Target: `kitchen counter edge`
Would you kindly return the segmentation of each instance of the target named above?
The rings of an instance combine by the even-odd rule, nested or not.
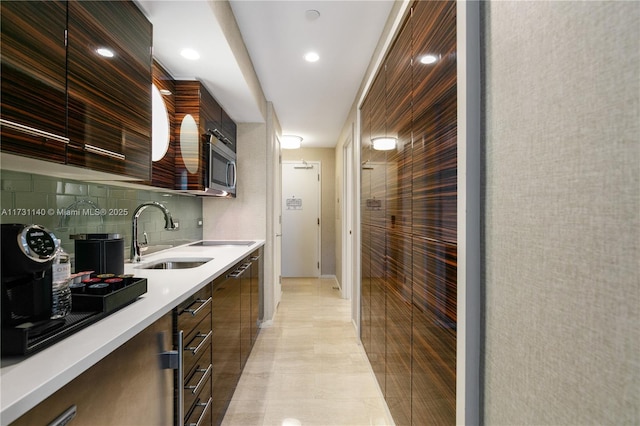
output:
[[[94,365],[175,307],[251,253],[265,244],[264,240],[256,240],[250,245],[196,246],[189,244],[144,256],[140,265],[125,263],[125,273],[133,273],[136,277],[147,278],[147,292],[136,301],[55,344],[26,358],[3,359],[0,371],[0,422],[2,426],[8,425]],[[142,269],[138,266],[170,258],[175,259],[201,258],[212,257],[211,261],[197,268],[169,270]]]

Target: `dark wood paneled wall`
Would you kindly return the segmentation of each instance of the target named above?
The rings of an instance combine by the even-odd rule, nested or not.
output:
[[[456,30],[455,1],[413,3],[410,14],[402,25],[361,107],[362,168],[361,173],[362,272],[361,339],[395,422],[399,425],[455,424],[457,273],[457,189]],[[374,151],[370,142],[377,136],[397,137],[397,148],[390,151]],[[426,53],[437,54],[438,60],[432,64],[422,64],[419,59]]]

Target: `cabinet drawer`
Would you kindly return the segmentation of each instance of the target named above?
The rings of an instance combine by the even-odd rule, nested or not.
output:
[[[211,361],[211,346],[209,345],[207,349],[207,353],[202,355],[190,373],[185,376],[183,393],[184,397],[184,403],[185,413],[188,413],[191,408],[200,395],[210,395],[211,393],[213,367]]]
[[[210,379],[209,384],[208,392],[201,392],[190,409],[187,413],[184,424],[186,426],[195,426],[212,425],[212,400],[210,388]]]
[[[186,377],[190,374],[202,356],[208,355],[210,360],[211,354],[211,343],[212,339],[211,320],[211,315],[206,316],[192,332],[186,335],[184,342],[183,358],[185,377]]]
[[[181,305],[178,309],[177,326],[179,330],[183,330],[186,338],[188,338],[191,333],[207,315],[210,317],[211,313],[212,298],[210,292],[210,286],[207,286],[208,291],[202,291],[198,293],[188,301]],[[209,320],[209,330],[211,327],[211,323]]]

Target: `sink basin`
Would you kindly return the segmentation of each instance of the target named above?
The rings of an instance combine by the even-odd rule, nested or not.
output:
[[[190,244],[190,246],[249,246],[255,244],[255,241],[239,240],[206,240]]]
[[[176,258],[172,259],[164,259],[141,265],[136,267],[142,269],[162,269],[166,270],[173,269],[189,269],[198,267],[214,259],[212,258]]]

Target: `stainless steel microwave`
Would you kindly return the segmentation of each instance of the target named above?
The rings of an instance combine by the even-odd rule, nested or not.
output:
[[[236,198],[237,176],[237,172],[236,153],[213,135],[209,135],[208,149],[208,162],[207,173],[205,179],[205,193],[208,195],[231,198]]]

